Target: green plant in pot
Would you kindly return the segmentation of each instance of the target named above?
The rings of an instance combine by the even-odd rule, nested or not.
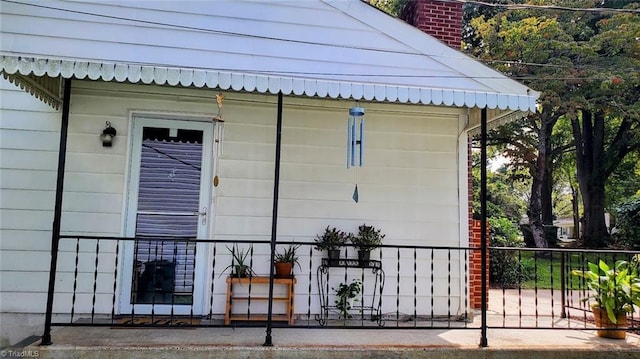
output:
[[[359,280],[353,280],[350,284],[340,283],[337,288],[332,288],[336,293],[335,307],[339,311],[340,315],[340,319],[351,319],[352,317],[350,311],[353,306],[353,302],[359,301],[358,297],[361,292],[362,286],[362,282]]]
[[[571,274],[584,278],[587,287],[591,290],[591,294],[582,301],[594,299],[595,303],[591,306],[596,323],[596,327],[602,328],[627,327],[627,320],[626,315],[632,311],[634,305],[640,306],[640,278],[638,272],[637,258],[632,263],[622,260],[616,261],[612,268],[601,260],[596,264],[588,262],[589,271],[575,270]],[[620,329],[597,330],[598,335],[602,337],[621,339],[626,338],[626,330]]]
[[[368,261],[370,258],[370,252],[381,245],[386,234],[382,234],[380,229],[376,229],[374,226],[370,226],[363,224],[358,227],[359,229],[357,235],[350,235],[349,238],[351,242],[358,250],[358,258],[361,263]]]
[[[275,275],[278,277],[289,277],[293,275],[293,268],[296,263],[301,270],[301,267],[298,261],[297,249],[301,246],[299,245],[290,245],[287,247],[283,248],[283,250],[275,253],[274,257]]]
[[[249,257],[253,250],[253,246],[251,246],[247,249],[240,249],[236,243],[232,248],[226,247],[232,255],[232,263],[228,266],[222,271],[224,273],[227,269],[231,269],[231,276],[239,278],[249,277],[255,275],[255,274],[250,265],[249,261]]]
[[[338,260],[340,257],[340,251],[343,245],[346,244],[348,235],[343,231],[341,231],[336,228],[335,227],[331,228],[327,226],[323,234],[316,236],[315,242],[316,244],[315,249],[322,251],[326,250],[328,252],[328,256],[329,260]]]

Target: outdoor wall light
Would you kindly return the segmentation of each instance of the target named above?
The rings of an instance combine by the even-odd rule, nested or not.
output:
[[[110,122],[106,120],[106,127],[105,127],[100,135],[100,139],[102,142],[103,147],[112,147],[113,140],[117,133],[116,129],[112,127]]]

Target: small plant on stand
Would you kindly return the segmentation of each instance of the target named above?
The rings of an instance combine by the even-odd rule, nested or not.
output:
[[[335,260],[337,261],[340,257],[340,251],[343,245],[346,244],[348,235],[343,231],[341,231],[336,228],[330,228],[328,225],[322,235],[317,235],[315,240],[316,244],[315,249],[321,251],[325,250],[328,252],[328,256],[329,260]]]
[[[294,264],[297,264],[300,269],[302,269],[298,261],[298,257],[296,252],[300,245],[290,245],[280,252],[275,253],[274,260],[274,264],[276,271],[276,277],[288,277],[292,276]]]
[[[340,315],[340,319],[351,319],[352,317],[350,311],[353,306],[353,302],[359,301],[358,297],[361,291],[362,287],[361,281],[357,280],[353,280],[350,284],[340,283],[337,288],[332,288],[336,293],[335,307],[339,311]]]
[[[247,249],[240,249],[236,243],[232,248],[226,247],[232,255],[232,263],[221,272],[224,273],[227,269],[231,269],[231,276],[233,277],[240,278],[249,277],[255,274],[250,265],[248,259],[249,255],[253,252],[253,246],[251,246]]]
[[[370,252],[381,245],[386,234],[382,234],[380,229],[377,229],[373,226],[369,226],[365,224],[359,225],[359,232],[355,235],[349,235],[349,239],[354,246],[358,249],[358,257],[360,262],[364,263],[370,260]]]

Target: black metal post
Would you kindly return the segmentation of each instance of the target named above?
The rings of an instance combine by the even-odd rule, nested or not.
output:
[[[278,209],[279,187],[280,162],[281,154],[282,119],[283,96],[282,92],[278,92],[276,138],[276,142],[274,180],[273,203],[272,216],[271,248],[270,255],[270,270],[269,293],[267,320],[266,336],[264,346],[273,346],[272,339],[272,322],[274,275],[274,260],[276,244]]]
[[[48,291],[45,318],[44,333],[41,341],[41,345],[51,345],[51,329],[52,315],[56,275],[59,243],[60,239],[61,223],[62,205],[64,182],[67,140],[69,117],[70,107],[71,79],[65,79],[64,84],[64,92],[61,122],[59,149],[56,190],[54,210],[54,217],[52,227],[51,256]]]
[[[561,277],[561,318],[567,318],[566,311],[566,292],[567,288],[566,283],[567,279],[566,274],[567,270],[566,265],[566,260],[565,258],[566,252],[560,252],[561,258],[561,269],[560,273]]]
[[[487,130],[487,108],[481,109],[481,159],[480,163],[481,169],[480,191],[481,209],[481,291],[481,316],[482,318],[480,347],[488,347],[487,332],[487,282],[487,222],[487,192]]]

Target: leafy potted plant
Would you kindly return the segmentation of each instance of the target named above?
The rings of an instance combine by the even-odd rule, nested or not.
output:
[[[302,269],[298,261],[298,257],[296,252],[300,245],[290,245],[279,252],[275,253],[274,260],[275,272],[277,277],[290,277],[294,273],[292,273],[294,264],[297,264],[300,269]]]
[[[590,298],[595,299],[595,303],[591,306],[596,323],[596,327],[601,328],[626,327],[627,323],[626,315],[633,310],[633,305],[640,306],[640,279],[635,261],[631,264],[623,260],[616,261],[614,268],[610,267],[604,261],[600,260],[598,265],[588,262],[588,271],[574,270],[572,274],[584,278],[588,288],[592,291],[591,295],[582,300],[586,302]],[[621,339],[626,338],[626,331],[622,329],[597,330],[598,335],[602,337]]]
[[[380,229],[377,229],[373,226],[369,226],[365,224],[361,224],[359,228],[357,235],[350,235],[349,238],[351,242],[358,250],[358,258],[361,263],[369,261],[370,257],[370,252],[381,245],[384,238],[386,234],[382,234]]]
[[[326,250],[328,253],[328,257],[330,261],[339,259],[341,247],[347,242],[347,234],[343,231],[341,231],[336,228],[330,228],[328,225],[327,227],[322,235],[317,235],[315,240],[316,244],[315,249],[322,251],[322,250]]]
[[[232,260],[231,264],[224,269],[223,274],[227,269],[231,268],[231,276],[239,278],[249,277],[255,274],[252,269],[250,265],[248,260],[249,254],[253,252],[253,247],[251,246],[247,249],[240,249],[236,243],[232,248],[226,247],[232,255]]]
[[[352,319],[350,312],[353,306],[353,302],[358,301],[358,296],[361,292],[362,284],[360,280],[353,280],[350,284],[340,283],[337,288],[332,288],[336,293],[335,307],[339,311],[341,319]]]

